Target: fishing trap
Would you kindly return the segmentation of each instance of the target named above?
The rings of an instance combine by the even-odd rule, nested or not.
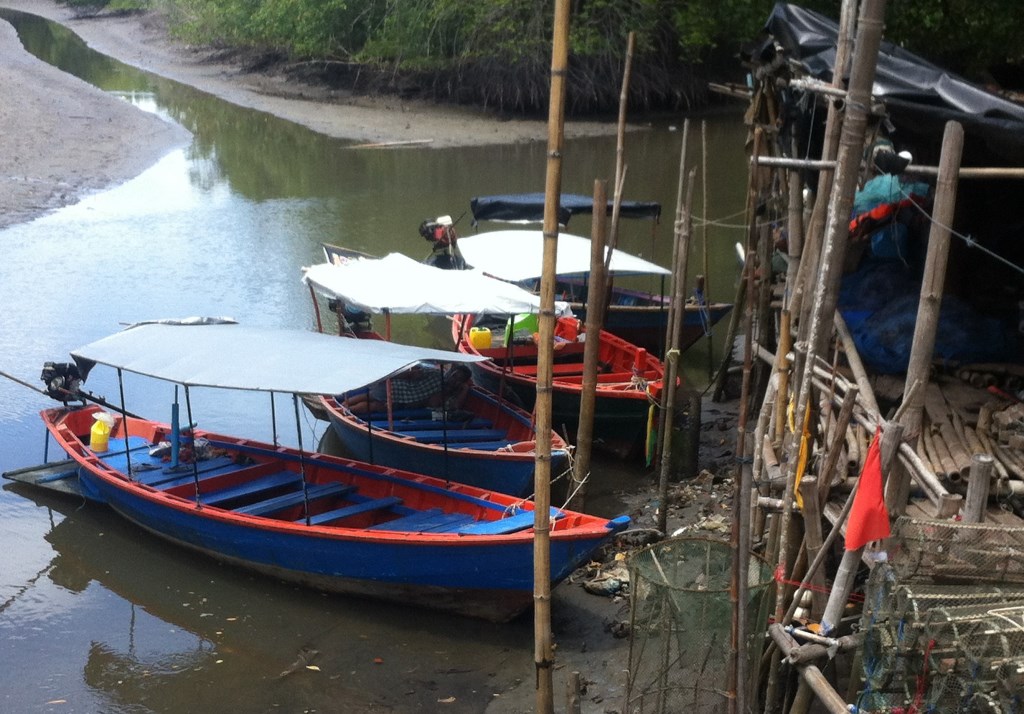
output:
[[[629,666],[624,713],[629,714],[661,714],[669,712],[716,713],[725,710],[730,689],[729,662],[733,608],[730,596],[732,552],[729,542],[711,539],[682,537],[667,539],[635,553],[628,560],[631,588]],[[773,570],[764,560],[753,554],[749,556],[747,614],[747,641],[740,648],[748,657],[748,667],[754,667],[762,649],[764,626],[774,590]]]
[[[1024,712],[1024,528],[1010,528],[987,524],[963,524],[951,521],[900,518],[895,525],[889,548],[889,562],[875,565],[868,580],[865,607],[861,623],[864,641],[859,672],[861,687],[856,704],[860,712],[932,712],[946,714],[987,714]]]

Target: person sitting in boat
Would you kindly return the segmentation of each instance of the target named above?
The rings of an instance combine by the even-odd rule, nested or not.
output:
[[[444,408],[448,410],[460,409],[468,395],[471,384],[471,371],[467,366],[459,364],[447,369],[428,364],[420,363],[403,373],[384,381],[374,383],[365,389],[349,392],[341,403],[354,414],[385,411],[387,407],[387,382],[390,381],[392,408],[404,409],[417,408]]]

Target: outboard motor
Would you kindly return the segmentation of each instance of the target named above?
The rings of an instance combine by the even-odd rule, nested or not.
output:
[[[77,365],[70,363],[63,363],[45,362],[41,374],[41,379],[46,385],[46,392],[48,396],[67,405],[69,401],[81,399],[79,392],[82,383],[82,379]]]
[[[444,215],[432,220],[428,219],[422,222],[419,227],[419,234],[432,244],[432,252],[424,262],[429,265],[444,269],[465,269],[465,262],[457,245],[457,237],[451,215]]]

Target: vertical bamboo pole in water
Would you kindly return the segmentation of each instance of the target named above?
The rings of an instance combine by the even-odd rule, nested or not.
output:
[[[536,690],[536,713],[553,714],[553,639],[551,631],[550,483],[551,467],[552,391],[552,373],[554,322],[554,304],[558,232],[558,213],[561,188],[561,167],[564,139],[564,118],[565,88],[568,59],[569,0],[556,0],[554,20],[548,128],[548,153],[546,173],[543,231],[544,240],[541,284],[536,412],[537,418],[537,438],[535,480],[534,553],[534,602]]]
[[[675,405],[676,383],[678,371],[679,343],[685,311],[685,280],[692,222],[691,215],[692,197],[695,171],[690,171],[685,203],[678,208],[680,218],[677,222],[677,260],[673,268],[672,325],[669,330],[672,338],[666,353],[666,367],[663,396],[660,475],[659,480],[659,495],[658,530],[667,535],[668,492],[669,474],[671,462],[671,438]]]
[[[571,506],[574,510],[584,511],[588,477],[590,468],[593,438],[594,407],[596,400],[597,371],[600,343],[599,339],[588,339],[584,345],[584,363],[581,393],[579,425],[577,433],[576,452],[573,468],[573,484]],[[604,318],[604,288],[605,284],[604,255],[607,232],[607,211],[597,209],[607,205],[607,182],[596,180],[594,185],[591,239],[591,272],[587,300],[586,335],[598,335],[602,327]]]

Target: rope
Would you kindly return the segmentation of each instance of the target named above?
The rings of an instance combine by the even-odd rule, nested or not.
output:
[[[931,215],[915,202],[912,202],[913,207],[917,209],[929,222],[940,227],[947,231],[952,235],[963,241],[968,248],[973,249],[977,249],[986,254],[990,257],[1002,263],[1013,270],[1024,275],[1024,267],[1018,265],[983,246],[975,240],[972,236],[959,233],[951,228],[935,220]],[[911,195],[901,186],[900,193],[909,199]]]

